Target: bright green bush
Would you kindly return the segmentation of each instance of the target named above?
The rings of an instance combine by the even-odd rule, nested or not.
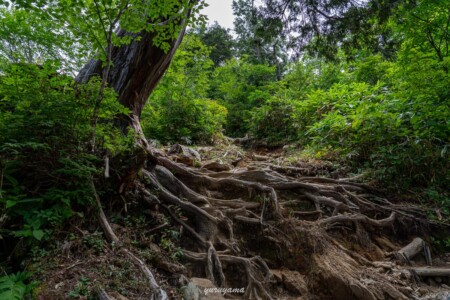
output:
[[[123,136],[110,121],[113,117],[129,112],[116,101],[115,93],[107,88],[100,110],[98,124],[94,129],[91,125],[94,103],[97,99],[100,82],[94,79],[88,84],[81,86],[76,85],[71,77],[57,74],[57,67],[47,62],[42,67],[24,64],[10,64],[0,77],[0,162],[1,182],[0,213],[8,215],[8,221],[2,230],[2,234],[41,240],[74,214],[79,206],[89,204],[92,198],[92,192],[89,184],[92,177],[101,172],[100,161],[101,153],[92,153],[90,144],[93,133],[96,138],[96,149],[107,149],[113,156],[130,147],[131,139]]]
[[[165,101],[161,101],[156,107],[155,103],[144,110],[144,128],[146,136],[158,140],[163,143],[170,142],[182,142],[187,144],[196,143],[212,143],[216,137],[222,134],[222,127],[226,120],[227,111],[226,108],[220,105],[215,101],[207,99],[195,99],[183,100],[173,99],[169,102]]]
[[[11,274],[0,277],[0,299],[9,300],[22,300],[26,296],[30,294],[34,284],[29,284],[25,283],[28,281],[30,274],[20,272],[15,274]]]
[[[356,78],[365,78],[365,83],[352,82],[335,84],[328,90],[317,90],[309,93],[305,100],[299,102],[294,111],[295,117],[299,122],[299,139],[320,153],[343,160],[354,165],[373,169],[379,178],[388,181],[393,179],[397,182],[426,185],[435,182],[448,182],[449,156],[448,152],[450,131],[450,110],[448,103],[450,99],[448,90],[449,78],[441,64],[432,59],[426,59],[427,55],[417,52],[411,58],[412,52],[400,53],[400,60],[396,63],[383,62],[384,70],[379,72],[376,83],[361,75],[362,73],[373,74],[367,71],[367,59],[361,62],[361,71],[358,62],[354,64],[352,72],[347,73],[350,81]],[[378,81],[383,78],[387,83]],[[375,58],[371,62],[379,60]]]
[[[279,85],[275,84],[276,74],[275,66],[259,65],[250,64],[245,57],[240,59],[234,59],[229,61],[223,66],[216,68],[214,72],[209,93],[210,97],[217,100],[228,109],[228,115],[225,130],[227,135],[232,136],[244,136],[252,128],[251,113],[252,109],[260,107],[270,99],[274,89],[277,90]]]
[[[211,143],[214,137],[222,134],[222,127],[226,120],[227,110],[215,101],[208,99],[207,94],[211,72],[212,62],[209,56],[210,49],[201,43],[198,37],[193,35],[187,35],[184,41],[177,52],[168,71],[152,95],[142,114],[141,118],[144,131],[148,138],[156,139],[162,142],[207,143]]]
[[[337,65],[316,60],[300,62],[291,67],[290,71],[281,82],[277,83],[277,88],[271,90],[265,101],[251,109],[248,131],[259,140],[272,145],[297,142],[318,156],[338,160],[359,169],[363,168],[372,170],[372,174],[382,181],[415,186],[420,185],[431,185],[444,186],[450,182],[449,174],[450,120],[450,92],[449,59],[441,61],[435,59],[432,52],[427,52],[413,47],[406,41],[396,61],[387,61],[378,56],[363,56],[351,62],[344,62]]]

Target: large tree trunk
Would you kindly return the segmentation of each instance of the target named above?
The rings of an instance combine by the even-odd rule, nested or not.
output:
[[[127,170],[121,175],[120,194],[132,186],[137,174],[149,160],[154,166],[157,162],[152,150],[145,137],[140,124],[140,116],[143,108],[148,98],[168,68],[176,50],[180,44],[185,34],[185,26],[190,15],[190,10],[186,11],[185,18],[179,21],[181,29],[176,38],[169,42],[170,46],[167,52],[154,44],[155,33],[144,31],[138,34],[130,34],[120,28],[116,34],[120,37],[131,35],[135,40],[128,45],[116,46],[112,45],[110,67],[106,75],[106,83],[115,90],[118,95],[119,102],[131,110],[131,114],[116,120],[118,125],[124,133],[130,128],[134,131],[138,147],[133,155]],[[91,59],[81,70],[76,78],[77,83],[86,83],[94,76],[105,76],[104,61]]]
[[[107,79],[108,84],[117,92],[120,103],[129,108],[134,116],[139,117],[144,106],[149,96],[164,74],[170,63],[177,48],[181,42],[185,32],[184,27],[179,33],[177,38],[170,42],[170,49],[167,53],[153,43],[154,33],[143,32],[139,34],[131,34],[135,38],[139,36],[139,40],[123,46],[113,46],[111,60],[112,66]],[[90,60],[83,68],[78,75],[76,80],[79,82],[86,82],[93,76],[103,76],[103,70],[102,61],[98,60]],[[120,29],[117,36],[121,37],[130,34]]]

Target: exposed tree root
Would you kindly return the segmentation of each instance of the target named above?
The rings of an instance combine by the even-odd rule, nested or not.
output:
[[[93,181],[91,181],[91,187],[93,192],[97,207],[98,213],[98,217],[101,226],[107,239],[112,243],[120,247],[120,251],[121,251],[135,263],[143,273],[147,279],[150,287],[153,293],[152,300],[167,300],[169,299],[166,292],[159,286],[153,274],[143,261],[140,259],[130,251],[124,247],[123,247],[121,242],[112,229],[105,215],[99,198],[94,185]],[[99,297],[105,299],[111,299],[105,291],[101,289],[99,293]]]
[[[425,213],[416,207],[406,207],[394,204],[371,187],[348,179],[344,180],[304,176],[306,170],[293,168],[279,168],[262,161],[255,162],[247,169],[238,169],[215,172],[205,169],[195,169],[173,161],[160,153],[156,157],[157,165],[141,172],[141,178],[134,183],[137,192],[148,206],[154,209],[158,207],[183,228],[180,244],[183,248],[184,257],[189,275],[210,279],[217,287],[245,288],[245,294],[238,296],[247,299],[274,299],[279,297],[296,298],[299,294],[306,299],[411,299],[410,278],[398,278],[394,280],[385,273],[401,269],[401,267],[383,262],[391,250],[376,241],[379,235],[388,236],[397,231],[412,233],[410,224],[421,226],[428,223]],[[279,281],[273,279],[271,270],[288,269],[297,271],[308,279],[306,289],[288,289],[297,278],[283,278],[283,285],[280,290]],[[122,248],[147,276],[155,294],[162,299],[165,295],[144,263],[130,252]],[[119,243],[108,223],[100,207],[99,213],[102,226],[109,240]],[[377,260],[372,259],[371,252],[378,253]]]
[[[235,264],[240,265],[244,268],[246,277],[245,281],[247,282],[246,291],[244,295],[245,299],[273,299],[266,289],[265,285],[269,283],[271,274],[270,269],[262,258],[257,256],[256,257],[248,258],[226,255],[219,255],[218,259],[224,263],[229,264]],[[185,256],[187,259],[201,262],[209,261],[210,257],[209,253],[196,253],[185,251]],[[224,279],[226,278],[221,271]]]

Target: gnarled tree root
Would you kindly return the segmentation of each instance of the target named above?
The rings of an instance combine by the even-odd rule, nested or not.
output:
[[[273,299],[267,290],[266,287],[270,280],[271,274],[270,269],[261,257],[255,257],[249,258],[227,255],[218,255],[219,262],[220,261],[227,264],[235,264],[240,265],[244,268],[245,272],[247,285],[243,297],[246,299]],[[185,258],[190,260],[204,262],[209,260],[209,253],[196,253],[185,251]]]
[[[371,187],[350,181],[314,177],[294,176],[295,168],[285,172],[262,162],[255,162],[250,170],[236,170],[216,172],[191,168],[172,161],[160,154],[155,159],[159,163],[148,170],[142,170],[142,176],[134,185],[147,205],[163,209],[171,219],[184,228],[180,244],[183,248],[184,259],[197,266],[191,270],[196,277],[206,277],[219,287],[236,287],[238,281],[246,286],[244,299],[273,299],[280,296],[275,284],[271,277],[271,269],[287,268],[297,270],[308,279],[308,295],[301,295],[313,299],[408,299],[409,295],[405,288],[406,280],[393,281],[385,274],[377,271],[383,263],[373,261],[363,254],[344,246],[348,241],[346,236],[335,233],[344,230],[354,230],[360,247],[374,247],[370,237],[381,230],[387,233],[392,229],[402,226],[403,222],[426,222],[425,215],[420,209],[395,205],[378,194]],[[99,205],[100,219],[109,240],[120,243],[113,234]],[[145,264],[125,248],[126,253],[146,274],[150,282],[153,277],[146,273]],[[155,293],[162,291],[154,281],[151,285]],[[182,211],[182,219],[175,211]]]

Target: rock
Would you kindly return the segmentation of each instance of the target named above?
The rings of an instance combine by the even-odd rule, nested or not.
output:
[[[196,162],[197,162],[201,161],[201,157],[199,153],[196,151],[192,149],[182,145],[178,144],[175,144],[169,149],[168,154],[171,155],[173,160],[180,163],[190,166],[194,166]]]
[[[418,291],[421,296],[425,295],[429,292],[427,288],[423,287],[420,287]]]
[[[209,162],[201,167],[212,171],[218,172],[227,171],[231,170],[231,167],[229,165],[220,163],[218,162]]]
[[[182,287],[183,297],[184,300],[199,300],[200,298],[200,289],[194,284],[190,282],[186,286]]]
[[[176,155],[172,157],[173,160],[180,163],[184,164],[191,167],[195,165],[195,159],[194,159],[190,156],[185,155],[183,154],[179,154],[181,155]]]
[[[247,159],[243,158],[239,158],[235,160],[232,163],[233,166],[243,168],[241,167],[245,167],[248,163]]]
[[[287,290],[298,295],[307,295],[308,291],[307,285],[304,279],[304,276],[299,273],[300,272],[287,270],[282,270],[282,279],[283,283]]]
[[[450,291],[450,287],[448,285],[444,284],[443,285],[442,283],[441,288],[446,289]]]
[[[186,156],[190,157],[195,160],[201,161],[201,157],[199,153],[196,151],[188,147],[178,144],[174,144],[170,149],[168,152],[169,155],[174,154],[182,154]]]
[[[184,286],[189,284],[189,281],[187,277],[182,274],[181,274],[178,280],[179,286]]]
[[[217,287],[209,280],[204,278],[191,278],[188,284],[182,288],[183,294],[183,299],[186,300],[224,300],[225,298],[221,293],[215,292],[209,292],[208,289],[213,289]]]

